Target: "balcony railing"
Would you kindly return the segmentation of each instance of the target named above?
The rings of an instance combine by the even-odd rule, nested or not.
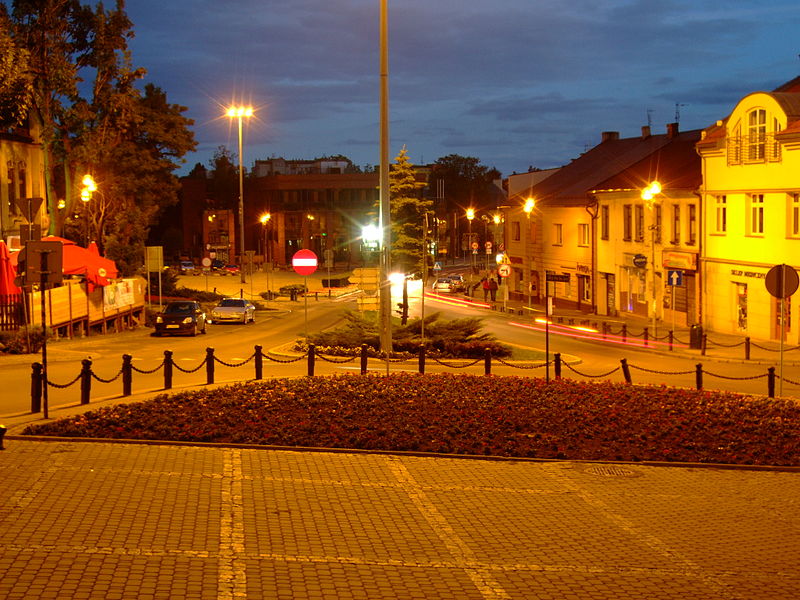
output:
[[[781,144],[775,138],[775,133],[768,133],[762,137],[756,138],[752,138],[745,136],[732,136],[727,138],[727,165],[731,165],[752,164],[756,163],[779,162],[781,159]]]

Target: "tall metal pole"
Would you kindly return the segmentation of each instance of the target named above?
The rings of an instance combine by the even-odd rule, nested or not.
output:
[[[243,194],[243,161],[242,150],[243,146],[242,139],[242,114],[238,115],[238,144],[239,166],[239,209],[238,207],[240,230],[240,279],[241,283],[246,283],[245,270],[245,250],[244,227]]]
[[[388,358],[392,348],[391,313],[391,288],[388,280],[389,264],[390,259],[389,252],[391,241],[391,223],[389,181],[389,128],[388,95],[388,0],[380,0],[380,159],[380,196],[379,227],[381,235],[380,302],[380,336],[381,350],[386,353],[387,361],[386,366],[388,372],[389,366]]]

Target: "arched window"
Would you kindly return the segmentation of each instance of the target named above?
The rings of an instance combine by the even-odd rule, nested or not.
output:
[[[747,157],[752,161],[763,161],[765,157],[766,129],[766,111],[763,109],[754,109],[748,115]]]

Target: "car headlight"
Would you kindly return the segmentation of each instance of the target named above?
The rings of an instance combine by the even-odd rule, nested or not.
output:
[[[184,324],[190,324],[193,322],[193,318],[191,317],[185,317],[182,322]]]
[[[158,315],[156,319],[156,323],[163,323],[163,319],[162,316]]]

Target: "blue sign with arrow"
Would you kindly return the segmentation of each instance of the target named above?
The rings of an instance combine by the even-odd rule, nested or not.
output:
[[[668,285],[673,286],[682,286],[683,272],[682,270],[667,270],[667,277]]]

